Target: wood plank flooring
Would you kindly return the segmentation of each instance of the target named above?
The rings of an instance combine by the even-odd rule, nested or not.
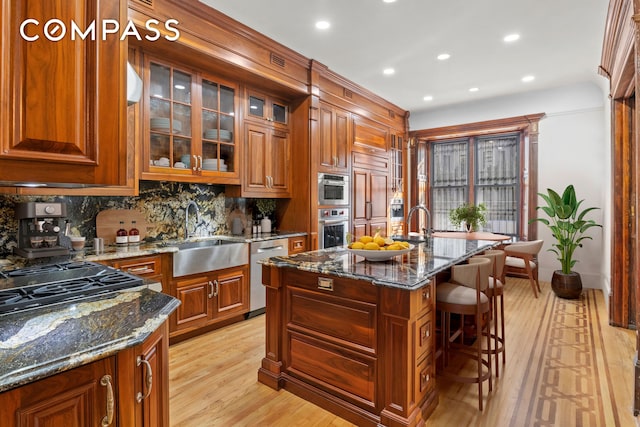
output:
[[[585,290],[580,300],[563,300],[555,297],[548,283],[541,283],[543,293],[537,300],[534,296],[527,281],[508,277],[505,290],[505,315],[507,323],[507,362],[495,380],[493,392],[489,395],[483,412],[477,411],[477,385],[438,382],[439,404],[426,426],[625,426],[640,425],[633,416],[633,364],[635,335],[633,331],[609,326],[607,312],[601,291]],[[352,426],[348,422],[286,391],[276,391],[257,382],[257,371],[264,353],[264,315],[170,346],[170,414],[172,427],[245,426],[271,426],[275,427],[310,426]]]

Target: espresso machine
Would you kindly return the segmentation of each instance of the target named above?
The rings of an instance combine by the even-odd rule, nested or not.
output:
[[[69,255],[69,245],[65,243],[67,239],[64,234],[66,230],[67,205],[59,202],[26,202],[17,204],[15,210],[15,217],[18,221],[17,246],[13,248],[15,254],[28,259],[46,257]]]

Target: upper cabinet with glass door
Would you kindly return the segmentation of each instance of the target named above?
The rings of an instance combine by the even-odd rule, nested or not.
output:
[[[236,89],[234,85],[217,81],[195,72],[189,72],[153,59],[148,59],[145,65],[148,93],[145,97],[146,106],[145,137],[142,178],[164,180],[180,180],[194,182],[239,183],[237,147],[235,143],[236,128],[235,113],[235,97]]]
[[[264,121],[271,123],[277,127],[288,127],[289,121],[289,108],[287,104],[282,101],[253,90],[247,90],[246,99],[246,119]]]

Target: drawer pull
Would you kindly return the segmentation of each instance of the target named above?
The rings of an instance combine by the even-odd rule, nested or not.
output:
[[[104,375],[101,379],[100,384],[107,387],[106,408],[106,414],[103,418],[101,422],[101,426],[104,427],[110,426],[112,424],[114,413],[114,402],[115,404],[113,387],[111,381],[112,379],[110,375]]]
[[[318,289],[330,291],[333,291],[333,279],[321,277],[319,277],[318,280]]]
[[[151,393],[152,386],[153,382],[153,375],[152,368],[150,364],[147,360],[143,359],[142,356],[137,356],[137,364],[138,368],[141,364],[144,364],[146,371],[145,381],[147,390],[146,395],[141,392],[137,392],[136,399],[138,403],[147,398]]]
[[[146,267],[134,267],[127,269],[127,272],[133,274],[140,274],[153,273],[155,269],[144,266]]]

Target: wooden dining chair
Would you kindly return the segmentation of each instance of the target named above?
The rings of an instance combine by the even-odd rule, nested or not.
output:
[[[443,375],[452,380],[465,383],[478,383],[479,410],[483,411],[483,382],[488,380],[488,390],[492,392],[492,379],[491,352],[483,352],[482,338],[486,337],[487,348],[491,350],[491,342],[488,317],[490,309],[490,301],[485,292],[489,285],[489,280],[491,261],[485,258],[478,258],[466,264],[454,265],[451,269],[451,277],[449,281],[438,284],[436,288],[436,308],[441,312],[442,344],[443,358],[444,364]],[[452,355],[459,355],[475,360],[477,367],[477,374],[473,376],[463,375],[446,368]],[[464,316],[475,316],[476,338],[471,345],[464,345]],[[461,316],[459,326],[455,331],[451,331],[451,314],[457,314]]]
[[[491,301],[491,316],[493,323],[493,331],[490,336],[493,340],[493,345],[491,351],[494,357],[495,367],[495,376],[499,378],[499,355],[502,354],[502,364],[506,364],[505,341],[504,293],[504,270],[506,258],[506,253],[502,250],[494,250],[486,250],[480,257],[484,257],[492,260],[492,273],[489,279],[489,286],[486,292]]]
[[[507,256],[505,261],[506,275],[513,274],[517,276],[525,275],[529,280],[535,297],[538,298],[538,294],[541,290],[538,278],[538,267],[537,256],[544,242],[543,240],[537,240],[525,242],[516,242],[508,245],[503,248]]]

